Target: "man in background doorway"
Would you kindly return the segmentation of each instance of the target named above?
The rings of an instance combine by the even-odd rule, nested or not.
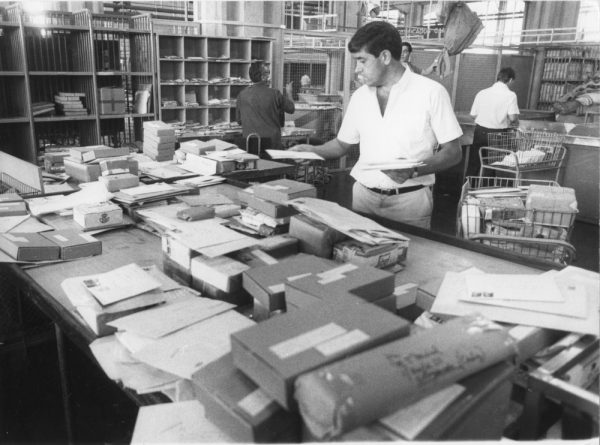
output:
[[[311,87],[311,79],[307,72],[304,74],[303,74],[300,80],[301,89],[304,90]]]
[[[281,149],[281,129],[285,122],[285,113],[294,114],[295,107],[292,97],[292,82],[287,84],[283,93],[269,86],[270,74],[270,68],[266,63],[256,62],[250,66],[249,75],[253,84],[242,91],[238,96],[236,110],[236,120],[242,127],[243,141],[240,141],[241,147],[245,147],[250,153],[258,154],[262,157],[268,157],[265,153],[265,149]],[[260,147],[257,138],[251,138],[248,148],[246,144],[248,136],[254,133],[260,136]]]
[[[470,113],[476,124],[474,132],[473,142],[469,151],[469,157],[466,172],[466,176],[478,176],[481,164],[479,154],[480,148],[488,145],[488,135],[492,133],[507,132],[513,127],[519,127],[519,111],[516,94],[508,88],[514,81],[516,76],[512,67],[501,68],[497,76],[497,81],[490,87],[478,92],[474,100]]]
[[[430,66],[422,70],[411,62],[411,56],[413,49],[411,44],[407,42],[402,42],[401,62],[405,68],[417,74],[420,74],[425,76],[430,74],[436,70],[438,62],[438,58],[436,58]]]

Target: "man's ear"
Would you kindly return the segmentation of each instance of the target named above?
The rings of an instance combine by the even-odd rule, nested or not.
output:
[[[387,65],[388,64],[391,62],[392,58],[391,53],[389,50],[385,49],[381,51],[379,57],[382,62]]]

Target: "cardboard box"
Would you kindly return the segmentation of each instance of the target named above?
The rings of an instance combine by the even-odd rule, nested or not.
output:
[[[286,411],[247,377],[234,366],[232,355],[228,354],[206,366],[192,376],[192,384],[196,398],[204,405],[206,418],[214,423],[235,440],[244,443],[297,443],[300,439],[300,430],[301,420],[298,414]]]
[[[137,187],[139,184],[139,177],[130,173],[123,173],[121,174],[117,174],[99,177],[99,181],[103,183],[106,187],[109,192],[115,192],[124,189],[133,187]]]
[[[331,258],[333,253],[333,246],[347,238],[344,234],[330,227],[303,214],[291,216],[290,221],[289,235],[298,239],[299,243],[300,251],[322,257],[327,258]]]
[[[344,306],[338,304],[324,303],[315,306],[274,317],[252,327],[232,334],[231,341],[234,364],[273,398],[289,410],[296,410],[296,405],[293,396],[293,384],[297,377],[327,364],[399,338],[408,334],[410,324],[402,319],[370,304]]]
[[[480,209],[484,209],[484,219],[489,220],[504,220],[519,219],[525,217],[525,206],[521,198],[517,197],[478,197]]]
[[[27,215],[28,213],[27,207],[25,201],[1,202],[0,200],[0,217],[7,216],[12,216]]]
[[[371,303],[393,296],[394,303],[395,275],[383,270],[367,266],[361,266],[350,263],[346,263],[321,272],[308,274],[295,280],[288,280],[285,285],[286,302],[290,303],[299,308],[305,307],[323,301],[342,302],[349,297],[357,297]],[[386,304],[385,300],[381,302],[382,304]]]
[[[44,168],[48,173],[63,172],[64,170],[64,159],[71,154],[67,151],[62,152],[48,153],[44,153]]]
[[[101,168],[99,164],[87,164],[78,162],[69,158],[65,158],[64,162],[65,168],[65,173],[74,179],[80,182],[90,182],[97,181],[101,174]],[[133,159],[128,159],[129,172],[134,175],[138,174],[138,161]]]
[[[293,255],[298,254],[298,239],[286,234],[282,234],[280,235],[276,235],[262,239],[257,245],[256,247],[273,257],[279,259]]]
[[[200,255],[191,259],[191,271],[193,287],[204,295],[213,298],[229,302],[237,305],[246,304],[251,302],[250,296],[242,289],[242,273],[250,268],[247,265],[226,256],[221,256],[210,258]]]
[[[295,395],[305,424],[317,438],[334,437],[388,415],[405,406],[448,385],[513,356],[517,350],[506,329],[479,316],[469,316],[452,319],[441,325],[323,367],[315,371],[306,373],[298,378],[295,385]]]
[[[70,157],[77,161],[84,162],[89,162],[97,159],[120,156],[126,156],[130,153],[128,147],[119,147],[115,148],[102,145],[96,145],[94,146],[72,147],[69,149]]]
[[[289,217],[298,213],[297,210],[290,206],[258,198],[252,195],[249,195],[247,201],[247,205],[252,208],[272,218],[282,218]]]
[[[128,158],[124,157],[122,158],[114,158],[102,160],[99,163],[102,177],[103,176],[126,173],[130,173],[129,168],[129,162]]]
[[[120,87],[112,86],[107,87],[103,87],[99,88],[99,97],[100,101],[116,100],[117,101],[125,101],[125,92],[124,88]]]
[[[218,139],[211,139],[207,141],[207,144],[213,145],[215,147],[215,151],[223,151],[235,149],[240,149],[234,144]]]
[[[286,311],[285,284],[288,279],[296,279],[300,276],[312,273],[317,273],[335,267],[335,263],[332,261],[305,254],[298,254],[275,264],[249,269],[243,273],[242,278],[243,287],[257,300],[270,311],[282,310]]]
[[[173,279],[177,282],[189,287],[192,287],[193,283],[191,273],[189,268],[185,268],[175,261],[164,252],[162,254],[162,269],[165,274],[169,277]]]
[[[204,175],[210,175],[221,174],[235,171],[235,161],[218,158],[220,159],[215,159],[205,156],[198,156],[191,154],[187,154],[184,167],[189,170]]]
[[[100,114],[108,115],[113,114],[126,114],[126,104],[125,100],[119,101],[121,100],[101,100],[99,103]]]
[[[526,202],[527,215],[529,220],[535,223],[540,223],[553,226],[558,226],[569,227],[573,224],[577,211],[577,202],[574,189],[565,187],[542,186],[533,184],[529,187]]]
[[[234,259],[247,265],[251,269],[264,266],[276,264],[278,263],[278,260],[265,252],[255,247],[251,247],[233,253],[228,255]]]
[[[60,247],[60,258],[64,260],[69,260],[73,259],[98,255],[102,253],[102,242],[88,234],[82,233],[75,230],[68,229],[39,233],[43,236]]]
[[[156,137],[152,134],[144,133],[144,147],[152,148],[158,150],[175,149],[176,138],[175,135],[171,136],[158,136]]]
[[[182,242],[166,233],[161,238],[161,244],[162,250],[165,254],[167,256],[186,271],[191,274],[191,259],[200,255],[200,253],[191,249]]]
[[[179,148],[186,153],[190,153],[199,156],[204,154],[210,151],[215,151],[216,148],[215,145],[210,143],[199,140],[192,140],[186,141],[181,143]]]
[[[121,208],[116,204],[109,202],[102,202],[104,203],[92,204],[85,204],[77,206],[74,209],[73,215],[74,221],[87,230],[111,227],[115,227],[123,224],[123,213]]]
[[[175,136],[175,131],[173,127],[161,121],[145,121],[143,124],[144,133],[151,134],[155,136]]]
[[[15,202],[24,202],[24,200],[18,193],[14,193],[10,192],[12,193],[6,193],[0,194],[0,204],[4,203]]]
[[[385,268],[406,260],[409,241],[398,243],[373,246],[354,240],[347,240],[333,246],[333,258],[338,261],[343,262],[347,262],[379,268]]]
[[[259,184],[254,187],[254,196],[260,198],[274,202],[284,204],[289,200],[302,197],[310,197],[317,198],[317,193],[316,188],[311,184],[285,179],[280,179]]]
[[[60,257],[60,250],[59,246],[40,234],[36,233],[20,233],[13,232],[9,233],[4,233],[0,234],[0,249],[15,259],[21,261],[37,261],[58,260]]]

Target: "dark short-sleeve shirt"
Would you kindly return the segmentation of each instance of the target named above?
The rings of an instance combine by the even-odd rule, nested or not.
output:
[[[271,88],[264,83],[258,83],[244,89],[238,96],[237,101],[236,118],[242,127],[244,140],[250,133],[257,133],[265,141],[262,145],[263,148],[281,149],[281,128],[284,122],[284,112],[293,113],[295,109],[293,102],[282,94],[278,89]]]

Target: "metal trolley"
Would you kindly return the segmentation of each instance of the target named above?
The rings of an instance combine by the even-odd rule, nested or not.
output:
[[[530,186],[534,184],[561,188],[555,181],[530,180],[511,178],[489,177],[467,177],[461,193],[457,211],[457,235],[495,248],[512,251],[516,253],[566,265],[575,259],[575,249],[569,242],[577,212],[576,210],[565,212],[540,210],[526,207],[527,192]]]
[[[480,148],[479,154],[481,163],[479,176],[484,176],[485,170],[495,170],[514,174],[516,179],[521,179],[524,172],[549,170],[555,172],[554,180],[558,181],[559,172],[565,156],[566,150],[562,143],[564,139],[564,135],[556,133],[536,130],[524,130],[519,129],[506,132],[492,133],[488,134],[488,146]]]

